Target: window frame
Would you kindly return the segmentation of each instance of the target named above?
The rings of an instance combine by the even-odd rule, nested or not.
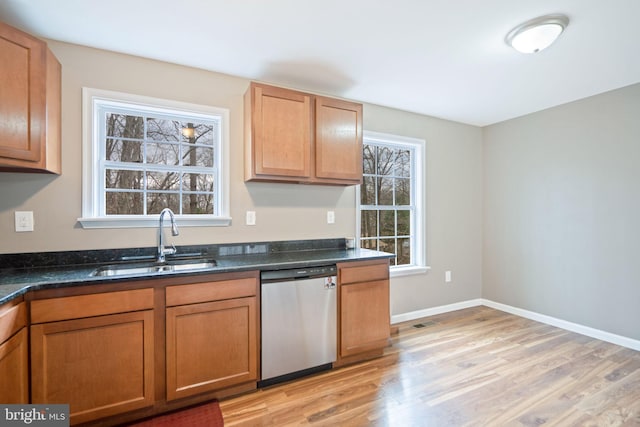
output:
[[[424,174],[425,164],[425,149],[426,143],[423,139],[407,137],[364,130],[363,135],[363,146],[369,142],[373,145],[382,145],[394,148],[402,148],[409,149],[413,152],[412,161],[410,219],[412,232],[410,236],[411,246],[411,264],[397,266],[391,265],[390,270],[392,276],[398,276],[425,273],[429,268],[426,262],[426,232],[425,179]],[[361,187],[359,184],[356,188],[356,245],[360,249],[361,235],[361,217],[362,213],[361,196]]]
[[[84,229],[99,228],[118,228],[157,227],[158,215],[102,215],[100,199],[105,195],[101,183],[105,181],[101,177],[104,173],[101,157],[100,129],[98,120],[99,106],[111,104],[125,104],[165,116],[169,113],[175,113],[175,117],[186,115],[194,117],[203,117],[218,116],[220,120],[220,140],[217,148],[218,160],[218,173],[216,177],[220,182],[217,189],[221,194],[214,194],[220,214],[192,214],[176,215],[182,226],[227,226],[231,225],[229,192],[229,109],[175,101],[125,93],[83,87],[82,92],[83,105],[82,118],[82,145],[83,149],[82,160],[82,217],[77,219]]]

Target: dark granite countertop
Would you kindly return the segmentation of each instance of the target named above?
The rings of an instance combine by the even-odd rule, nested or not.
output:
[[[161,277],[210,274],[252,270],[268,270],[328,265],[340,262],[392,258],[392,254],[364,249],[347,249],[345,239],[324,239],[316,240],[223,244],[217,245],[177,246],[177,256],[199,257],[216,260],[216,266],[206,269],[112,276],[93,276],[92,273],[100,266],[137,261],[151,261],[155,256],[156,248],[120,249],[14,254],[0,254],[0,305],[31,290],[35,290],[94,284],[116,283],[133,279],[137,280],[154,279]]]

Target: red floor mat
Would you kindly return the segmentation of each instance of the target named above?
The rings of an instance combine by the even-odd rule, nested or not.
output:
[[[198,406],[162,415],[130,425],[130,427],[214,427],[223,427],[224,425],[222,414],[217,401],[213,401]]]

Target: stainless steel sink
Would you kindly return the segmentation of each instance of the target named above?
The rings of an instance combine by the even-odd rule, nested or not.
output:
[[[92,272],[90,276],[98,276],[105,277],[109,276],[138,275],[190,271],[194,271],[210,269],[217,266],[217,261],[210,259],[191,259],[189,260],[180,260],[168,261],[163,263],[151,262],[127,263],[102,266]]]

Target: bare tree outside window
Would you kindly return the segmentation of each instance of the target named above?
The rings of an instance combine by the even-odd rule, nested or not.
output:
[[[217,147],[219,140],[220,122],[215,120],[182,119],[146,114],[122,113],[119,108],[112,111],[106,108],[104,120],[104,148],[105,210],[107,215],[146,215],[157,214],[167,207],[180,214],[215,214]]]
[[[360,239],[361,247],[383,251],[396,254],[394,265],[409,265],[412,261],[411,245],[412,231],[412,212],[414,208],[412,204],[412,172],[413,166],[412,149],[394,145],[377,144],[365,142],[363,146],[363,183],[360,188],[360,215],[361,235]]]

